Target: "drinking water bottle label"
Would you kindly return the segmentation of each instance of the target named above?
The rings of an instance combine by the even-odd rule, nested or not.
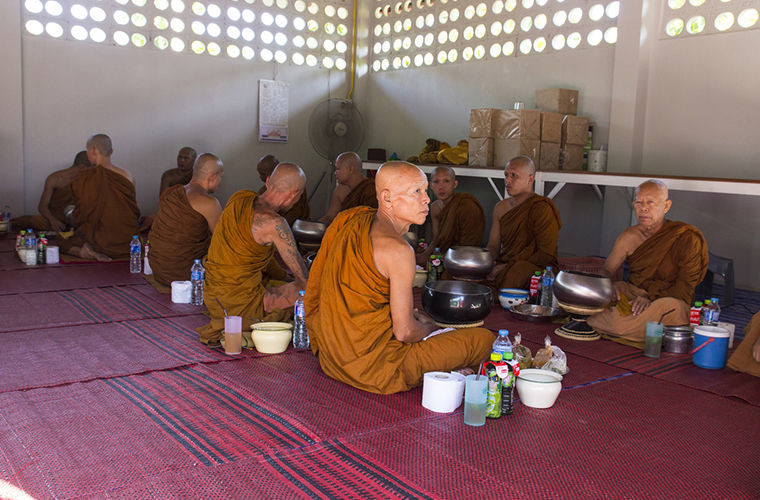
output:
[[[203,272],[199,270],[194,270],[192,271],[191,272],[191,281],[201,281],[204,279]]]

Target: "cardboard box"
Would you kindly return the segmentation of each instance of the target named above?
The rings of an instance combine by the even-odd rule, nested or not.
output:
[[[562,141],[562,126],[564,115],[559,113],[545,112],[541,112],[541,134],[540,141],[544,142],[560,144]]]
[[[484,138],[493,137],[492,128],[493,115],[496,110],[491,108],[483,108],[479,109],[470,109],[470,119],[469,138]]]
[[[475,138],[471,137],[469,140],[468,153],[468,164],[472,166],[493,166],[494,150],[494,138]]]
[[[503,139],[494,139],[494,166],[500,167],[504,167],[508,161],[517,156],[524,155],[530,157],[538,166],[540,151],[540,141],[533,139],[521,138]]]
[[[569,144],[562,147],[562,162],[561,169],[568,171],[579,171],[583,169],[584,153],[584,147],[579,145],[573,145]]]
[[[550,89],[536,90],[535,97],[536,107],[542,111],[573,115],[577,114],[579,92],[575,90],[556,88]]]
[[[540,142],[540,157],[538,167],[539,170],[560,170],[560,156],[561,148],[559,143],[549,142]]]
[[[539,110],[495,110],[493,114],[492,137],[502,139],[514,139],[519,138],[540,140],[541,119]]]
[[[563,118],[562,125],[562,144],[578,145],[585,146],[588,142],[589,138],[588,134],[589,126],[589,119],[586,117],[567,115]]]

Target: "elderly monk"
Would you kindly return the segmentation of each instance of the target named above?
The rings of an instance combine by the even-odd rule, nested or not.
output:
[[[66,208],[74,203],[70,185],[74,178],[82,171],[91,167],[86,151],[80,151],[76,156],[71,167],[54,172],[47,177],[38,207],[39,215],[23,216],[12,219],[12,224],[19,229],[32,228],[39,231],[62,231],[66,228],[65,217]]]
[[[628,228],[618,237],[604,265],[604,272],[613,277],[627,259],[630,272],[628,281],[613,282],[617,304],[589,318],[587,322],[604,336],[621,343],[643,348],[647,321],[659,321],[663,313],[674,310],[662,319],[664,325],[680,325],[689,323],[689,304],[693,301],[695,287],[704,278],[708,264],[708,250],[704,237],[698,229],[686,223],[666,220],[665,216],[673,203],[668,198],[668,187],[660,181],[648,180],[635,189],[633,207],[639,224]]]
[[[96,134],[89,138],[86,147],[88,159],[95,167],[81,171],[71,184],[71,189],[75,207],[73,214],[74,230],[73,236],[60,242],[61,251],[88,260],[106,261],[116,258],[129,258],[129,244],[132,236],[138,233],[138,221],[140,213],[136,200],[134,180],[131,173],[112,164],[111,157],[113,150],[111,139],[106,134]]]
[[[189,278],[194,259],[199,259],[206,255],[211,240],[211,236],[222,212],[220,202],[212,195],[220,185],[224,171],[222,162],[215,154],[205,153],[197,157],[193,170],[193,176],[188,184],[171,186],[162,194],[158,211],[149,234],[150,247],[149,258],[154,277],[158,283],[168,286],[174,281],[183,281]]]
[[[753,316],[753,317],[745,329],[745,336],[743,340],[727,362],[727,366],[736,371],[747,373],[756,377],[760,377],[760,311]]]
[[[385,394],[408,390],[422,383],[424,373],[437,370],[448,371],[467,367],[476,368],[491,350],[494,335],[484,328],[469,328],[441,334],[422,341],[437,328],[431,318],[413,308],[412,284],[415,273],[414,251],[403,238],[411,224],[423,224],[428,212],[427,178],[419,168],[409,163],[394,161],[381,165],[376,178],[378,209],[358,207],[340,213],[328,229],[313,265],[305,296],[306,320],[314,353],[318,356],[322,370],[330,377],[366,391]]]
[[[509,197],[495,204],[487,247],[496,264],[489,278],[494,288],[516,288],[527,289],[532,275],[537,271],[541,271],[547,266],[557,267],[557,254],[558,232],[561,226],[561,218],[558,210],[551,199],[533,193],[533,185],[535,174],[535,166],[531,158],[524,156],[518,156],[507,162],[505,170],[506,189]]]
[[[364,176],[362,169],[362,163],[359,155],[353,152],[343,152],[337,158],[335,164],[335,171],[337,186],[334,191],[328,211],[320,220],[329,225],[338,212],[358,206],[369,206],[377,209],[378,203],[375,188],[375,180]]]
[[[433,230],[433,240],[427,249],[417,254],[417,264],[425,267],[429,255],[438,247],[443,255],[450,247],[459,246],[472,246],[481,247],[485,225],[485,216],[481,205],[475,196],[467,193],[460,193],[454,192],[458,184],[454,170],[448,166],[438,166],[433,172],[431,178],[432,189],[438,199],[430,205],[430,214]]]
[[[206,265],[204,298],[211,320],[209,324],[198,329],[203,343],[214,344],[220,339],[224,323],[224,313],[217,300],[225,307],[228,314],[243,317],[243,325],[249,325],[256,320],[281,320],[289,318],[299,290],[305,289],[308,275],[304,262],[299,253],[289,225],[278,212],[286,210],[296,203],[305,188],[306,178],[301,168],[292,163],[279,163],[267,180],[267,191],[261,195],[249,190],[238,191],[229,200],[214,231],[208,253]],[[275,286],[274,280],[285,280],[286,274],[273,257],[275,249],[294,276],[296,281]]]
[[[195,149],[186,146],[180,149],[177,156],[177,167],[172,169],[166,170],[161,177],[159,196],[168,188],[175,185],[185,185],[189,183],[193,175],[193,167],[196,160],[197,153]]]
[[[308,220],[310,216],[310,209],[305,189],[301,196],[291,208],[280,213],[285,218],[289,225],[292,225],[294,221],[299,219]],[[261,158],[257,164],[257,169],[260,179],[264,184],[257,193],[261,195],[267,190],[266,181],[280,161],[270,153]]]

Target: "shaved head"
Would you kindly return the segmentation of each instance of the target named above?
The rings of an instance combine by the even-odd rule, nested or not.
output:
[[[72,166],[90,166],[90,162],[87,156],[87,154],[86,150],[84,150],[77,153],[73,162]]]
[[[454,170],[451,166],[442,165],[435,168],[432,174],[432,176],[434,176],[438,174],[446,174],[450,176],[452,180],[452,181],[456,180],[456,175]]]
[[[535,164],[533,160],[527,156],[521,155],[516,157],[515,157],[508,161],[505,167],[506,168],[511,166],[524,168],[527,175],[534,175],[536,170]]]
[[[223,164],[219,157],[211,153],[204,153],[196,158],[193,168],[193,178],[200,180],[207,178],[208,176],[216,174],[223,170]]]
[[[383,190],[389,190],[392,194],[407,189],[407,186],[400,181],[409,178],[417,177],[421,175],[425,177],[424,172],[416,166],[410,163],[403,161],[391,161],[383,164],[377,172],[375,180],[376,190],[379,198]]]
[[[197,156],[197,152],[194,148],[185,146],[187,147],[180,148],[179,153],[186,153],[193,157],[194,160]]]
[[[354,171],[361,171],[362,167],[362,163],[361,159],[357,153],[353,152],[344,152],[339,155],[336,160],[336,167],[339,163],[342,166],[348,167]]]
[[[110,137],[104,134],[95,134],[89,138],[86,144],[87,148],[94,148],[102,155],[106,157],[110,157],[113,151],[112,143]]]
[[[378,171],[375,180],[378,203],[378,215],[392,221],[395,228],[406,232],[410,224],[423,224],[427,216],[430,199],[427,194],[427,177],[420,168],[410,163],[402,161],[392,161],[383,164]]]
[[[669,194],[667,185],[663,182],[655,179],[651,179],[644,182],[637,187],[634,192],[634,199],[639,199],[640,191],[653,189],[658,191],[663,197],[667,201]]]
[[[279,163],[279,161],[274,155],[268,154],[260,158],[257,164],[257,170],[262,181],[265,182],[267,178],[271,175],[275,168]]]
[[[277,165],[269,177],[268,188],[274,192],[283,193],[296,190],[301,191],[306,187],[306,176],[302,169],[296,164],[288,162],[282,162]]]

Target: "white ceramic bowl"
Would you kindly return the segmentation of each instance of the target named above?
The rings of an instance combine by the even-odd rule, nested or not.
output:
[[[528,291],[520,289],[503,288],[499,290],[499,301],[502,307],[507,310],[510,310],[512,306],[523,304],[527,302],[530,296]]]
[[[292,327],[289,323],[275,322],[262,322],[260,323],[255,323],[251,325],[253,342],[257,351],[267,354],[275,354],[284,352],[287,348],[292,338]]]
[[[562,375],[551,371],[538,369],[522,369],[517,377],[516,386],[520,400],[525,406],[542,409],[551,407],[555,402],[562,388]]]

